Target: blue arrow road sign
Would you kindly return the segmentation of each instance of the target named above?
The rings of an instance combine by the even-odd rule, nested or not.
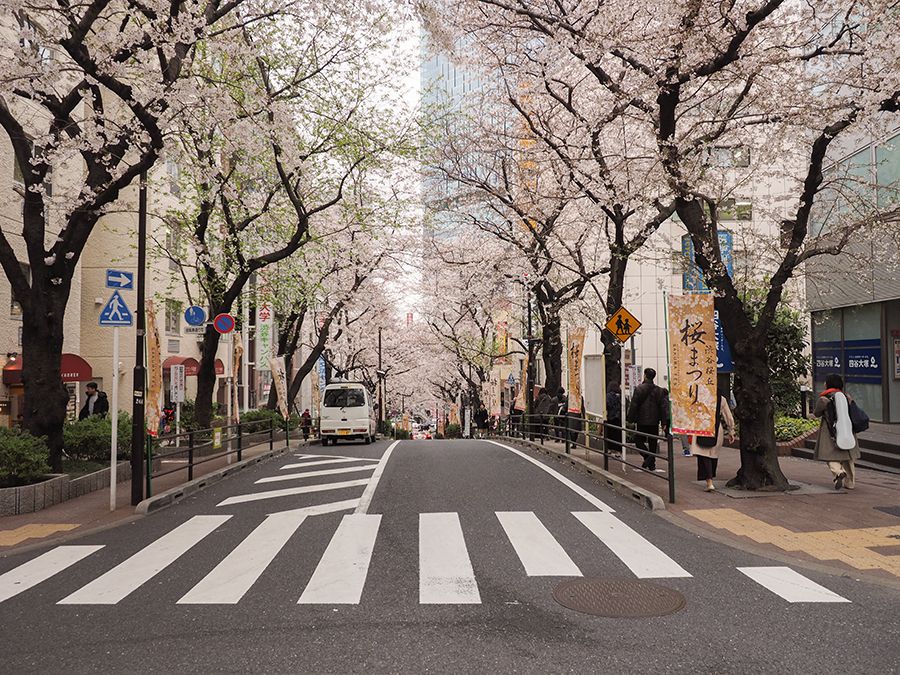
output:
[[[106,269],[106,286],[110,288],[124,289],[129,290],[133,289],[134,279],[134,274],[130,272],[116,270],[110,269]]]
[[[100,313],[99,322],[99,326],[131,326],[133,322],[133,316],[123,299],[118,290],[115,290],[111,297]]]
[[[196,306],[191,306],[186,309],[184,315],[186,323],[191,326],[199,326],[205,323],[207,316],[205,311],[202,307]]]

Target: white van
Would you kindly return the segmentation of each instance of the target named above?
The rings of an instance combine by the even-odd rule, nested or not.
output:
[[[359,382],[334,382],[327,385],[323,393],[320,411],[320,434],[323,445],[336,444],[338,439],[362,439],[367,445],[375,440],[377,427],[374,407],[371,395],[364,384]]]

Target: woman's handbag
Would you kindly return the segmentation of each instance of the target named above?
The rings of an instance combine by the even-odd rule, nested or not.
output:
[[[849,414],[854,435],[869,429],[870,420],[869,417],[866,413],[854,400],[850,400],[849,405]]]

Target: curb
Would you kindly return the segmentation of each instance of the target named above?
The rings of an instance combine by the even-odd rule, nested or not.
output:
[[[177,486],[140,502],[135,508],[135,514],[146,515],[172,505],[178,501],[215,483],[232,474],[271,458],[285,454],[294,450],[294,448],[280,447],[241,461]],[[301,441],[299,447],[307,447],[320,441],[316,440],[305,444]]]
[[[561,461],[566,461],[584,471],[595,478],[602,480],[609,488],[623,496],[638,502],[643,507],[652,511],[665,511],[666,507],[663,499],[658,495],[644,488],[638,486],[623,478],[601,468],[583,459],[574,457],[523,439],[504,437],[496,437],[500,440],[551,456]]]

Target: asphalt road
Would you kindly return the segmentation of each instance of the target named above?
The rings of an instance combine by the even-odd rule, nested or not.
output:
[[[790,602],[737,568],[782,567],[778,563],[699,538],[642,509],[566,465],[483,441],[402,441],[384,458],[390,442],[308,449],[313,456],[286,455],[244,471],[148,518],[65,543],[0,559],[0,661],[5,672],[215,672],[628,672],[745,673],[896,672],[900,667],[900,592],[848,578],[806,572],[776,588],[834,602]],[[597,617],[562,608],[551,595],[556,585],[575,576],[633,579],[639,577],[685,594],[685,608],[667,616],[635,619]]]

